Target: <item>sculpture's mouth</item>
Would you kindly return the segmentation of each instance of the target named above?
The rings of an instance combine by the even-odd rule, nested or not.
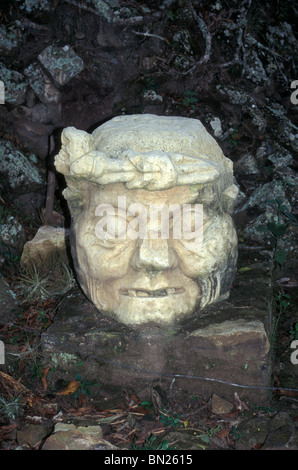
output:
[[[139,289],[120,289],[119,291],[121,295],[132,297],[138,297],[155,298],[164,297],[181,294],[185,292],[185,289],[181,287],[169,287],[167,288],[159,289],[155,290]]]

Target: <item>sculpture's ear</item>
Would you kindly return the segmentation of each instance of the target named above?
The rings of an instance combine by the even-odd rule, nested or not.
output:
[[[61,140],[62,146],[60,151],[55,158],[55,164],[57,171],[58,171],[65,175],[69,175],[69,168],[71,164],[85,154],[93,150],[94,148],[94,141],[93,136],[84,131],[75,129],[74,127],[69,127],[64,129],[61,135]]]
[[[70,210],[71,216],[76,218],[84,209],[87,203],[86,198],[86,193],[85,188],[87,183],[81,180],[80,183],[76,182],[75,183],[68,181],[68,187],[63,190],[63,195],[67,201]]]
[[[223,204],[224,210],[230,214],[232,214],[234,210],[234,204],[239,192],[239,188],[234,184],[230,186],[223,192],[222,198],[223,196]]]
[[[63,192],[64,197],[66,198],[72,215],[78,215],[83,210],[85,202],[84,197],[85,192],[84,190],[86,182],[76,178],[72,178],[70,174],[70,168],[73,163],[94,149],[94,141],[93,136],[84,131],[75,129],[74,127],[69,127],[64,129],[61,135],[61,150],[55,158],[55,166],[58,172],[62,173],[65,177],[68,187]]]

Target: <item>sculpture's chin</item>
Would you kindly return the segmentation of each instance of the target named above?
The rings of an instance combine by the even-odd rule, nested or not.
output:
[[[140,325],[152,322],[161,325],[170,325],[178,322],[192,313],[200,299],[200,290],[198,285],[194,282],[191,289],[190,286],[182,287],[172,287],[151,291],[144,289],[133,289],[121,288],[114,292],[113,296],[108,294],[108,290],[97,289],[95,296],[91,299],[96,307],[112,318],[121,323],[129,325]]]

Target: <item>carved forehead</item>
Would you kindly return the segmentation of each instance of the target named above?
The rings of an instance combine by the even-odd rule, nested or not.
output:
[[[121,183],[115,183],[113,184],[99,186],[95,184],[93,185],[89,185],[89,194],[90,206],[96,206],[99,204],[110,204],[116,207],[119,201],[119,196],[123,198],[124,197],[127,205],[133,203],[141,204],[145,206],[152,204],[166,204],[170,206],[172,204],[177,204],[181,205],[186,204],[192,204],[196,202],[199,194],[199,189],[194,186],[187,185],[181,186],[176,186],[170,189],[165,190],[151,191],[144,189],[127,189],[125,185]]]
[[[92,134],[95,144],[95,148],[104,152],[115,158],[126,149],[130,149],[138,152],[149,152],[159,150],[166,152],[173,152],[195,157],[205,155],[209,160],[224,164],[226,160],[221,149],[199,120],[175,116],[159,116],[146,114],[144,115],[139,115],[119,116],[114,118],[97,128]]]

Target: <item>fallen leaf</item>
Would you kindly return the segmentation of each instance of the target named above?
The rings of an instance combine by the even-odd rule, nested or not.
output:
[[[47,383],[47,378],[46,378],[48,373],[50,369],[50,367],[46,367],[48,368],[44,368],[42,372],[43,372],[42,378],[41,379],[43,386],[44,391],[48,390],[47,389],[48,384]]]
[[[60,392],[57,393],[57,395],[61,395],[64,396],[72,394],[77,390],[80,385],[80,382],[78,381],[73,380],[67,385],[65,389]]]
[[[217,436],[217,437],[221,439],[226,438],[227,438],[230,432],[230,430],[228,429],[225,429],[221,430]]]

